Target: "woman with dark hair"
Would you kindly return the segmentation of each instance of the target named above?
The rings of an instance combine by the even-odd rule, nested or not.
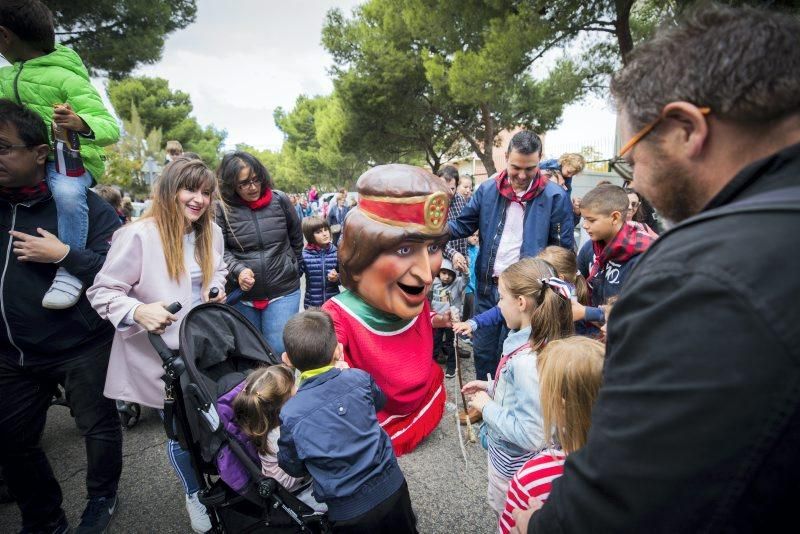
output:
[[[662,231],[660,227],[658,219],[656,218],[655,211],[651,204],[635,190],[628,186],[625,190],[629,199],[628,211],[626,215],[626,221],[632,224],[652,237],[657,238]]]
[[[226,205],[217,210],[217,221],[222,229],[225,242],[225,259],[229,272],[229,286],[238,287],[243,291],[243,298],[234,305],[259,329],[271,348],[279,354],[284,351],[282,333],[286,321],[300,310],[300,283],[303,241],[300,219],[286,194],[273,188],[273,183],[265,166],[251,154],[239,151],[224,156],[217,172],[222,198]]]

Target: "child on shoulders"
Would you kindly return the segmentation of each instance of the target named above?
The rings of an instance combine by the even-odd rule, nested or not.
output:
[[[509,482],[518,469],[528,460],[545,447],[546,441],[540,401],[537,352],[543,349],[546,343],[571,335],[573,328],[569,290],[563,281],[555,277],[554,268],[541,259],[525,258],[512,265],[501,274],[498,285],[500,297],[499,308],[507,326],[511,331],[503,345],[503,353],[493,381],[471,381],[463,387],[462,393],[473,395],[468,404],[481,412],[484,422],[480,433],[486,433],[488,448],[488,502],[499,518],[502,511]]]
[[[55,43],[55,33],[52,12],[39,0],[5,3],[0,6],[0,53],[13,65],[0,68],[0,98],[12,100],[37,112],[48,127],[52,149],[47,167],[46,183],[56,203],[58,215],[58,239],[70,248],[60,263],[71,254],[82,254],[85,248],[89,224],[87,189],[103,176],[105,155],[102,147],[118,142],[119,127],[115,118],[109,113],[91,82],[87,70],[78,55],[71,49]],[[83,284],[74,274],[59,266],[53,283],[44,296],[42,304],[46,309],[65,309],[77,303],[83,291]]]
[[[246,436],[250,438],[255,445],[261,461],[263,474],[276,480],[287,490],[293,493],[302,501],[318,512],[324,513],[328,508],[314,499],[311,490],[311,479],[307,476],[296,478],[289,475],[279,467],[277,458],[280,427],[279,413],[282,407],[292,396],[296,390],[294,383],[294,375],[290,368],[284,365],[275,365],[256,369],[249,374],[242,389],[234,399],[232,404],[236,422]]]
[[[524,464],[510,482],[504,508],[498,524],[498,532],[506,534],[516,525],[512,514],[515,509],[527,510],[529,499],[535,497],[544,502],[549,495],[552,481],[562,475],[566,456],[580,449],[586,442],[590,425],[592,407],[600,389],[605,349],[601,342],[584,337],[576,336],[550,343],[540,354],[540,396],[546,443],[560,443],[561,450],[554,448],[543,451]]]
[[[319,307],[332,297],[339,294],[339,281],[337,251],[337,247],[332,243],[330,225],[326,220],[315,215],[302,220],[302,231],[307,243],[302,251],[303,263],[303,271],[306,277],[304,308]]]
[[[313,479],[314,497],[327,504],[329,517],[334,532],[380,532],[413,533],[417,532],[407,484],[395,456],[390,439],[378,423],[376,412],[385,404],[385,397],[368,373],[357,369],[340,369],[334,366],[342,357],[342,347],[337,340],[332,320],[327,313],[319,311],[304,311],[291,318],[286,324],[283,337],[286,351],[282,356],[284,362],[301,371],[299,387],[295,395],[281,409],[281,434],[278,441],[278,464],[289,475],[299,478],[309,473]]]

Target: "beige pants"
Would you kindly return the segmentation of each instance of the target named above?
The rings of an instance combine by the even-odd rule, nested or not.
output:
[[[487,461],[488,465],[488,478],[487,499],[489,505],[495,513],[498,520],[504,509],[510,480],[505,478],[495,470],[491,463]]]

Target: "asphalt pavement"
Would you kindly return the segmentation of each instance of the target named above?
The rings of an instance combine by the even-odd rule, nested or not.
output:
[[[476,443],[465,443],[466,463],[459,444],[453,401],[455,379],[445,379],[448,392],[447,410],[439,426],[415,451],[400,458],[399,462],[407,479],[420,533],[488,533],[497,530],[494,515],[486,502],[486,452]],[[156,410],[144,409],[138,426],[124,432],[124,465],[119,490],[120,505],[109,532],[120,533],[191,533],[182,488],[168,461],[166,453],[166,438]],[[83,441],[66,408],[54,405],[51,409],[42,442],[64,494],[64,507],[71,525],[76,526],[86,501],[85,479],[86,465]],[[20,518],[16,504],[2,504],[0,508],[0,533],[16,532],[20,527]],[[471,359],[462,359],[464,381],[475,376]]]

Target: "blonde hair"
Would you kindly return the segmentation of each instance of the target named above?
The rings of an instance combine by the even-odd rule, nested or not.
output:
[[[216,195],[216,179],[211,170],[201,161],[179,157],[167,165],[153,187],[153,202],[149,210],[143,215],[142,219],[153,219],[158,230],[170,278],[176,281],[185,273],[184,250],[183,245],[187,221],[183,209],[178,202],[178,194],[182,189],[193,190],[208,187],[211,192],[211,202],[199,219],[191,224],[196,239],[195,248],[195,258],[202,271],[202,287],[206,288],[211,281],[214,270],[213,253],[213,220],[214,202]]]
[[[575,293],[580,304],[589,305],[589,297],[588,286],[584,277],[578,271],[576,254],[572,251],[559,246],[554,245],[546,247],[536,256],[544,260],[554,267],[558,275],[558,277],[575,286]]]
[[[586,443],[591,422],[591,413],[601,385],[605,350],[604,345],[598,341],[580,336],[575,336],[551,342],[540,354],[537,362],[539,369],[540,393],[546,442],[551,442],[554,436],[568,454],[579,449]]]
[[[182,145],[179,141],[175,140],[170,140],[166,142],[165,150],[167,153],[180,155],[183,154],[183,149]]]
[[[561,297],[552,289],[540,280],[556,276],[556,271],[549,263],[539,258],[524,258],[506,269],[500,277],[505,287],[513,297],[521,296],[531,300],[534,305],[531,314],[531,330],[530,343],[533,350],[537,351],[541,349],[549,342],[575,334],[572,316],[571,302]]]
[[[574,171],[574,174],[578,174],[584,170],[586,162],[582,155],[575,153],[566,153],[559,157],[558,162],[563,172],[564,167],[567,167]]]
[[[232,406],[236,422],[245,434],[252,440],[260,454],[270,454],[268,439],[269,432],[280,425],[279,415],[282,407],[292,395],[294,383],[294,375],[291,369],[285,365],[282,364],[258,368],[252,371],[245,380],[245,385],[233,400]]]

